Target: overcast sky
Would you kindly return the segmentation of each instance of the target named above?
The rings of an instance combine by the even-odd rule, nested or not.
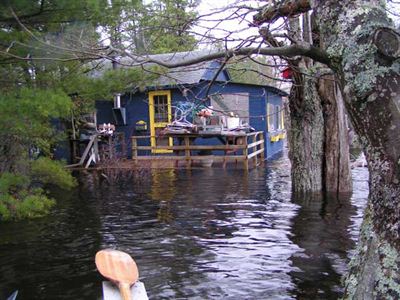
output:
[[[231,16],[232,18],[233,9],[225,9],[229,6],[247,5],[255,8],[266,4],[266,1],[242,0],[202,0],[198,10],[200,15],[206,15],[214,12],[215,14],[210,16],[204,17],[200,23],[200,26],[196,28],[196,32],[202,33],[206,33],[206,28],[217,27],[211,32],[215,37],[233,39],[245,39],[251,36],[257,36],[258,32],[258,29],[253,27],[249,27],[249,24],[252,20],[253,13],[249,13],[244,20],[240,20],[237,16],[234,20],[225,20]],[[400,24],[400,1],[388,1],[388,14],[396,23],[398,27]],[[237,45],[239,42],[233,42],[229,43],[230,47]],[[243,13],[247,10],[242,10],[237,13]],[[279,27],[281,23],[275,26]],[[229,32],[233,32],[230,35]]]

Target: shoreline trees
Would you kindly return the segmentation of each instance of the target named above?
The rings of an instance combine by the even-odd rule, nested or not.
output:
[[[400,260],[399,236],[400,232],[400,148],[398,135],[400,123],[400,36],[387,16],[387,12],[383,1],[375,0],[345,0],[341,1],[321,0],[317,1],[299,0],[283,0],[270,2],[260,7],[252,7],[235,3],[236,15],[241,20],[248,14],[256,13],[251,25],[260,27],[264,24],[272,23],[280,18],[289,18],[312,9],[315,19],[315,27],[318,32],[318,43],[311,44],[304,41],[286,46],[277,44],[267,46],[255,37],[230,50],[224,43],[226,49],[208,54],[202,57],[176,64],[148,59],[140,53],[135,53],[115,44],[105,47],[90,47],[86,45],[78,50],[69,48],[64,59],[103,58],[116,60],[112,53],[132,59],[133,65],[140,66],[147,63],[155,63],[169,68],[192,64],[211,59],[222,58],[228,60],[235,56],[256,54],[284,57],[290,59],[305,57],[324,65],[331,70],[338,85],[353,126],[360,138],[367,158],[370,174],[370,191],[369,202],[361,233],[361,241],[347,277],[345,297],[358,299],[383,298],[388,295],[394,298],[400,298],[400,274],[398,267]],[[30,57],[14,51],[14,45],[11,40],[2,47],[3,58],[7,60],[13,59],[30,63],[45,59],[45,57]],[[27,22],[27,18],[23,16],[19,22]],[[29,72],[24,72],[25,76],[32,77]],[[13,23],[21,26],[14,17]],[[313,94],[317,92],[313,83]],[[226,41],[231,35],[227,32]],[[266,31],[271,28],[266,25]]]

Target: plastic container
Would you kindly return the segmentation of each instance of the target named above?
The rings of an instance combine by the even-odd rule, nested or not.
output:
[[[239,127],[240,123],[240,118],[236,117],[227,117],[226,120],[227,128],[229,129],[233,129]]]

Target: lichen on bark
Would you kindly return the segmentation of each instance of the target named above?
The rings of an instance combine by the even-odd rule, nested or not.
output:
[[[298,73],[297,84],[292,87],[289,104],[291,113],[291,129],[289,141],[290,145],[290,150],[289,154],[292,164],[292,178],[294,191],[298,193],[321,192],[322,188],[323,143],[324,135],[323,125],[324,123],[321,104],[317,89],[317,79],[311,76],[304,76]],[[304,69],[303,72],[308,72]]]
[[[398,250],[394,247],[383,237],[374,230],[373,221],[372,217],[373,213],[372,208],[368,207],[366,211],[363,223],[361,227],[360,235],[360,239],[354,255],[349,265],[350,271],[344,279],[345,289],[345,295],[344,299],[400,299],[400,276],[399,272],[400,260],[400,256]]]
[[[345,299],[400,299],[400,291],[399,252],[400,248],[400,205],[399,168],[397,162],[400,152],[400,140],[393,130],[400,127],[400,114],[396,106],[399,101],[398,96],[400,77],[398,69],[399,60],[395,61],[383,56],[378,50],[374,42],[375,33],[382,28],[392,26],[380,1],[341,1],[339,5],[329,1],[319,1],[320,17],[336,11],[338,23],[337,28],[330,28],[325,24],[321,24],[327,36],[324,42],[331,48],[328,52],[337,63],[333,66],[341,84],[346,105],[355,129],[362,140],[370,170],[370,192],[368,209],[362,227],[360,240],[356,255],[353,259],[346,280]]]

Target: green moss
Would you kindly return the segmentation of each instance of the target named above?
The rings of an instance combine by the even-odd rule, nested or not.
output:
[[[357,246],[355,254],[349,265],[349,272],[344,280],[346,290],[344,299],[360,299],[363,295],[358,294],[365,289],[361,285],[365,285],[368,280],[363,280],[365,276],[372,276],[373,287],[373,299],[400,299],[400,276],[399,271],[400,255],[398,250],[381,237],[375,234],[372,225],[371,210],[367,208],[365,218],[360,231],[360,241]],[[374,274],[365,274],[372,269]]]
[[[374,233],[373,229],[372,224],[371,212],[369,207],[366,207],[364,219],[360,229],[360,239],[356,247],[354,255],[351,259],[349,265],[349,272],[343,279],[345,287],[345,295],[344,299],[353,299],[359,285],[359,276],[362,271],[364,263],[368,249],[368,242],[374,238]]]
[[[378,269],[378,275],[376,289],[378,295],[385,295],[386,299],[400,299],[400,293],[399,274],[398,274],[400,258],[399,253],[395,248],[388,244],[382,242],[379,246],[379,252],[381,260],[381,263]]]

